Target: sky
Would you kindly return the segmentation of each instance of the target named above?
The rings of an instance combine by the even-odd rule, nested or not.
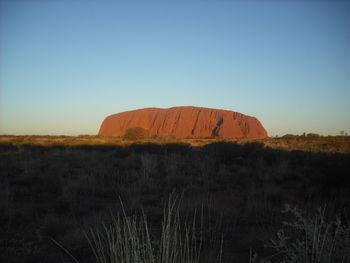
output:
[[[258,118],[271,136],[288,134],[317,133],[324,135],[338,135],[341,131],[350,132],[350,1],[276,1],[202,1],[198,0],[186,1],[114,1],[42,0],[32,1],[0,0],[0,134],[29,135],[64,135],[97,134],[101,123],[106,116],[123,111],[149,107],[195,106],[231,110]]]

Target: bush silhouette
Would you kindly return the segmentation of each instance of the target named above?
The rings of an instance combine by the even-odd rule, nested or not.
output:
[[[320,135],[316,133],[309,133],[308,132],[307,137],[312,138],[316,138],[320,137]]]
[[[142,139],[148,137],[148,131],[141,127],[132,127],[127,129],[124,135],[124,138],[129,139]]]

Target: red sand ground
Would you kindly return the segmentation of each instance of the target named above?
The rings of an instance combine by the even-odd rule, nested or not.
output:
[[[123,136],[128,128],[137,127],[142,127],[148,131],[149,136],[155,136],[168,134],[174,135],[178,138],[184,138],[188,137],[199,138],[211,137],[226,138],[267,138],[267,132],[257,118],[241,114],[241,113],[231,111],[189,106],[184,107],[174,107],[166,109],[154,108],[148,108],[118,113],[107,117],[103,122],[100,128],[99,135],[104,136]]]

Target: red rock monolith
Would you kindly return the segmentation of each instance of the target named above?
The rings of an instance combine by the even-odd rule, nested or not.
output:
[[[141,127],[145,129],[150,137],[162,135],[173,135],[179,138],[188,138],[186,137],[199,138],[215,137],[222,138],[263,138],[267,137],[267,132],[257,118],[249,116],[236,112],[225,110],[188,106],[174,107],[165,109],[157,108],[147,108],[123,112],[111,115],[105,118],[99,130],[99,135],[104,136],[123,136],[128,128]]]

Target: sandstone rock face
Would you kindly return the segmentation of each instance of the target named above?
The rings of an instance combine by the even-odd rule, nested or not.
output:
[[[257,118],[226,110],[213,109],[198,107],[186,106],[184,107],[174,107],[166,109],[156,108],[147,108],[118,113],[105,118],[99,130],[99,135],[104,136],[123,136],[128,128],[137,127],[141,127],[148,131],[148,136],[155,136],[169,134],[174,135],[178,138],[184,138],[188,137],[197,138],[215,137],[222,138],[263,138],[267,137],[267,132]]]

